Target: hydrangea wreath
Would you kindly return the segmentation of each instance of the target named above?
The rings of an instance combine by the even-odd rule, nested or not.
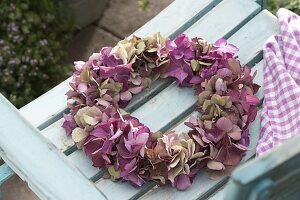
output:
[[[252,82],[255,74],[251,75],[251,70],[249,66],[242,67],[237,57],[238,48],[221,38],[213,44],[209,44],[201,38],[188,38],[183,33],[173,40],[162,37],[158,32],[149,37],[142,38],[134,37],[120,41],[115,47],[103,47],[99,53],[92,54],[87,62],[75,61],[75,70],[70,85],[72,89],[67,93],[68,99],[74,100],[68,104],[71,113],[63,116],[65,120],[63,124],[67,134],[71,136],[78,148],[82,148],[85,153],[93,162],[93,166],[105,169],[107,174],[113,180],[121,180],[130,182],[134,187],[139,187],[148,181],[156,181],[160,186],[169,182],[179,190],[186,190],[192,183],[193,179],[198,171],[205,168],[210,176],[224,174],[238,164],[245,153],[249,144],[249,136],[248,125],[255,120],[257,112],[256,105],[260,100],[254,95],[260,87]],[[133,95],[140,93],[159,77],[163,78],[174,77],[179,86],[193,87],[198,98],[198,111],[202,114],[197,117],[192,117],[185,124],[191,129],[187,132],[178,134],[172,131],[165,134],[158,132],[152,133],[149,128],[138,120],[122,110],[130,101]]]

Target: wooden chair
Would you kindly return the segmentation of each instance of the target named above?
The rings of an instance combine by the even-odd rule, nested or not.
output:
[[[300,159],[300,136],[291,139],[284,144],[276,148],[258,158],[253,159],[239,167],[234,171],[227,185],[216,192],[210,197],[211,200],[230,199],[238,200],[238,199],[261,200],[275,199],[292,200],[298,200],[300,195],[300,171],[299,167]]]
[[[154,182],[147,183],[139,189],[135,189],[127,183],[115,182],[102,178],[103,170],[92,167],[91,162],[82,151],[77,150],[70,138],[66,137],[65,132],[61,127],[63,121],[62,113],[67,112],[65,92],[69,90],[69,78],[48,92],[17,111],[4,97],[0,97],[1,122],[0,129],[0,154],[6,163],[0,167],[0,184],[15,172],[28,183],[31,189],[42,199],[87,199],[91,200],[96,199],[185,199],[227,198],[222,188],[229,178],[225,177],[219,180],[210,180],[202,173],[198,174],[191,188],[184,192],[180,192],[169,186],[158,188]],[[278,32],[277,19],[270,13],[263,9],[264,1],[260,0],[175,0],[172,4],[134,33],[138,36],[145,36],[155,32],[160,32],[164,35],[172,38],[181,33],[185,33],[189,37],[200,36],[212,43],[222,36],[240,48],[239,57],[242,64],[249,64],[259,72],[254,80],[262,86],[262,47],[267,38]],[[146,124],[154,131],[158,130],[165,131],[172,129],[183,132],[187,128],[182,124],[189,116],[194,114],[196,98],[191,88],[178,88],[172,80],[158,80],[151,87],[135,97],[126,110]],[[243,163],[254,156],[260,128],[260,112],[250,128],[251,139],[250,144],[250,150],[244,158]],[[229,193],[245,189],[235,186],[243,168],[236,170],[228,187]],[[263,97],[263,87],[257,95],[261,100]],[[238,195],[227,197],[231,199],[240,199]],[[245,199],[255,199],[247,195]],[[158,113],[160,117],[152,117]],[[269,172],[267,167],[265,173]]]

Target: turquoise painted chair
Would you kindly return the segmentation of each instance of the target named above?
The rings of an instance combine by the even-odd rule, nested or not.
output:
[[[300,194],[300,136],[291,139],[281,146],[255,160],[251,160],[236,170],[230,180],[225,189],[226,199],[257,199],[261,200],[274,199],[299,200]]]
[[[146,184],[141,189],[135,189],[126,183],[114,182],[102,178],[103,171],[91,166],[91,162],[81,151],[76,149],[70,138],[66,137],[65,132],[61,127],[63,113],[67,112],[65,92],[69,89],[70,78],[48,92],[17,111],[2,95],[0,99],[1,120],[0,131],[0,155],[7,162],[0,167],[0,184],[16,173],[28,183],[31,189],[42,199],[87,199],[91,200],[96,199],[199,199],[271,199],[275,193],[281,197],[294,190],[297,185],[297,169],[283,167],[297,162],[296,148],[292,154],[286,153],[280,157],[280,163],[275,159],[278,152],[271,153],[258,159],[251,159],[254,155],[260,129],[260,111],[255,121],[250,128],[250,150],[241,162],[246,164],[237,169],[226,186],[229,177],[225,177],[219,180],[210,180],[202,173],[198,174],[191,188],[184,192],[179,192],[168,186],[158,188],[154,182]],[[265,2],[261,0],[175,0],[172,4],[134,33],[138,36],[144,36],[158,31],[173,38],[180,33],[184,33],[190,37],[195,36],[200,36],[212,42],[221,37],[226,38],[240,48],[239,57],[243,64],[249,64],[259,72],[254,81],[262,85],[262,47],[267,38],[278,32],[277,20],[272,14],[263,9]],[[172,80],[158,80],[151,87],[135,97],[126,110],[144,122],[153,130],[167,131],[173,129],[180,131],[186,130],[183,122],[194,113],[196,99],[191,88],[178,88]],[[284,145],[275,151],[287,152],[288,147]],[[291,175],[286,179],[283,175],[285,168]],[[261,88],[257,95],[261,99],[263,99],[263,89]],[[160,119],[151,117],[160,112]],[[289,185],[284,184],[290,180],[294,181]]]

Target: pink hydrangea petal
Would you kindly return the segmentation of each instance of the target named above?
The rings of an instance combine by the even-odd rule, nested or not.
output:
[[[125,101],[127,101],[131,100],[132,96],[132,94],[128,91],[124,91],[126,92],[122,92],[120,95],[120,98]]]
[[[231,131],[229,133],[228,131],[228,135],[233,139],[236,140],[240,140],[241,138],[241,130],[237,125],[233,125],[233,127]]]
[[[190,187],[192,183],[189,176],[185,174],[182,174],[176,177],[174,182],[173,185],[177,189],[181,191],[183,191]]]
[[[84,93],[87,89],[88,87],[86,83],[80,83],[77,88],[80,93]]]
[[[232,75],[232,71],[230,69],[226,68],[221,68],[223,69],[219,69],[217,72],[217,75],[222,78],[229,77],[233,76]]]
[[[225,117],[221,117],[216,123],[216,125],[218,128],[219,129],[227,132],[231,130],[233,128],[233,124],[232,123],[229,119]]]
[[[184,79],[189,75],[179,67],[175,68],[168,69],[170,70],[165,74],[170,77],[174,77],[178,79],[179,81],[179,83],[183,83]]]
[[[225,166],[220,162],[212,160],[210,160],[209,162],[208,160],[207,166],[209,169],[216,170],[224,170],[225,168]]]
[[[118,129],[116,133],[115,132],[113,136],[108,139],[110,140],[114,140],[121,136],[123,133],[123,131],[119,129]]]
[[[74,64],[74,66],[77,71],[81,71],[81,70],[83,67],[85,63],[86,62],[80,61],[75,61]]]
[[[251,105],[255,105],[258,104],[260,100],[259,99],[259,98],[254,95],[248,95],[247,94],[246,99],[247,102],[253,104]]]
[[[132,94],[136,94],[140,93],[143,89],[145,87],[141,86],[137,86],[139,87],[130,88],[129,90]]]
[[[139,176],[135,173],[131,173],[129,174],[125,177],[123,178],[128,181],[135,187],[141,187],[144,183],[145,181]]]

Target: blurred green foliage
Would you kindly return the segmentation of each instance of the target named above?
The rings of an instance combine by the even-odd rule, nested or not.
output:
[[[147,0],[138,0],[138,6],[141,11],[144,11],[148,9],[149,7],[150,2]]]
[[[271,11],[272,13],[276,14],[277,10],[280,8],[286,8],[300,15],[300,0],[267,0],[267,9]]]
[[[1,0],[0,5],[0,92],[10,100],[15,106],[19,108],[45,92],[66,78],[70,69],[66,64],[65,53],[63,47],[63,43],[69,39],[72,31],[73,24],[71,15],[61,2],[63,1],[33,0]]]

